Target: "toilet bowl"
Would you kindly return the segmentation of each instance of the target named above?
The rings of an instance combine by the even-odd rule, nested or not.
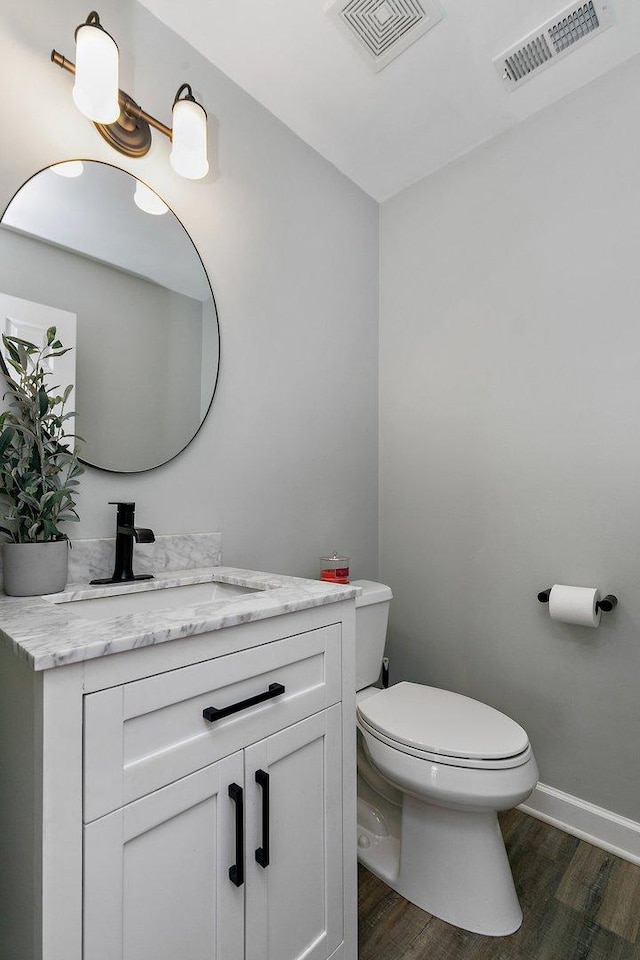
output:
[[[514,721],[489,706],[459,694],[424,685],[402,682],[383,690],[370,686],[362,687],[362,679],[373,671],[363,658],[372,657],[373,626],[379,632],[381,622],[374,622],[370,608],[363,636],[357,608],[358,685],[356,719],[358,730],[358,855],[361,862],[403,896],[435,916],[470,931],[493,936],[505,936],[517,930],[523,920],[496,814],[526,800],[537,782],[537,765],[525,731]],[[385,603],[388,612],[389,589],[362,581],[365,606]]]

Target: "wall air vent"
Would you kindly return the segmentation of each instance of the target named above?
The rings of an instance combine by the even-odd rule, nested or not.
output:
[[[415,41],[442,20],[443,14],[433,0],[333,0],[326,9],[327,14],[342,30],[357,47],[375,72],[380,71]]]
[[[584,3],[571,5],[499,56],[493,61],[508,90],[514,90],[560,58],[576,49],[585,42],[601,33],[613,24],[614,18],[611,0],[590,0]]]

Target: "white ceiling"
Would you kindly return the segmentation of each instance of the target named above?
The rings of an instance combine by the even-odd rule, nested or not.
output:
[[[494,57],[566,7],[565,0],[439,0],[445,19],[376,75],[325,13],[326,0],[147,0],[141,0],[146,7],[375,199],[382,201],[640,52],[640,0],[612,0],[617,23],[512,93],[505,91],[492,63]],[[205,104],[215,114],[215,103]]]

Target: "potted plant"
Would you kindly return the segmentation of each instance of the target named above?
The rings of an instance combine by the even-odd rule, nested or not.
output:
[[[7,541],[2,545],[5,593],[15,596],[39,595],[63,590],[66,585],[69,541],[59,524],[79,519],[75,509],[78,479],[84,470],[73,447],[75,434],[66,430],[76,413],[64,410],[74,385],[63,388],[49,384],[53,373],[46,363],[69,352],[56,337],[56,327],[47,329],[46,344],[41,347],[17,337],[3,335],[4,359],[13,375],[4,367],[2,372],[7,388],[4,397],[10,407],[0,415],[0,533]]]

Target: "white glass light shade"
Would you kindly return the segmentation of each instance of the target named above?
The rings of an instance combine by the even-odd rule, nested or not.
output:
[[[170,163],[175,172],[183,177],[196,180],[205,177],[209,170],[207,155],[207,119],[205,110],[195,101],[187,99],[178,99],[173,108],[172,149],[170,155]]]
[[[118,48],[112,37],[99,27],[87,24],[79,27],[76,34],[76,52],[75,81],[73,89],[73,99],[79,110],[92,121],[104,124],[114,123],[120,115],[120,108],[118,102]]]
[[[141,210],[148,214],[155,215],[162,215],[168,212],[168,207],[156,193],[144,184],[137,180],[134,196],[134,202]]]
[[[81,176],[84,170],[83,162],[78,160],[76,161],[66,161],[58,163],[52,166],[51,170],[58,175],[67,178],[75,178]]]

